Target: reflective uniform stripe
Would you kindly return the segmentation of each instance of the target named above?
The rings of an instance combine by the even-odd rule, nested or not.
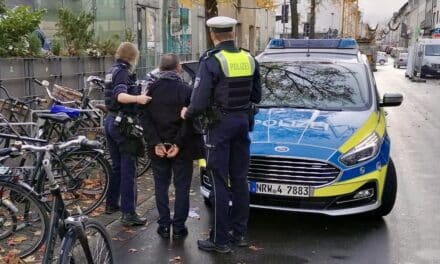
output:
[[[219,62],[221,66],[223,72],[227,78],[244,77],[253,75],[255,70],[255,62],[253,57],[247,52],[242,50],[239,52],[230,52],[222,50],[222,51],[215,54],[215,56]]]

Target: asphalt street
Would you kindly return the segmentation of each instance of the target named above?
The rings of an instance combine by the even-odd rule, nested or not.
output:
[[[378,66],[378,70],[375,74],[380,93],[397,92],[404,94],[403,106],[387,109],[388,129],[392,142],[392,154],[398,174],[398,194],[395,207],[391,214],[380,220],[374,221],[364,217],[330,217],[257,210],[252,210],[249,228],[250,248],[239,249],[235,248],[232,254],[223,255],[203,252],[197,249],[196,240],[207,236],[211,214],[198,193],[199,179],[194,176],[191,204],[194,213],[188,221],[189,235],[185,240],[176,242],[162,239],[156,234],[156,224],[157,214],[153,208],[148,215],[150,222],[148,226],[135,230],[136,234],[127,240],[119,239],[121,232],[117,233],[115,228],[111,229],[116,251],[117,263],[235,263],[398,263],[407,264],[440,263],[440,179],[439,175],[440,167],[440,132],[440,80],[431,79],[424,83],[414,83],[404,77],[404,69],[394,69],[391,62],[384,66]]]

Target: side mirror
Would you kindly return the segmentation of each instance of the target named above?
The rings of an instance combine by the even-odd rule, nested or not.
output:
[[[381,107],[392,107],[399,106],[402,104],[403,100],[403,95],[398,93],[387,93],[383,95],[382,103],[381,101],[379,105]]]
[[[422,57],[423,56],[423,52],[421,51],[418,52],[418,57]]]

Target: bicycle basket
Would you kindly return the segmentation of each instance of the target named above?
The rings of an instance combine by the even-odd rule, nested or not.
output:
[[[83,93],[77,91],[71,88],[65,86],[61,86],[56,84],[54,84],[52,93],[54,97],[61,101],[81,101],[82,97],[83,97]]]
[[[11,120],[9,121],[16,122],[23,122],[27,121],[31,110],[26,105],[18,104],[13,104],[11,100],[5,99],[0,99],[0,114]],[[13,119],[8,117],[14,116],[17,120],[13,120]]]

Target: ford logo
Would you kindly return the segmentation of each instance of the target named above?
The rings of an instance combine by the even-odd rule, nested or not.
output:
[[[276,152],[283,152],[281,153],[288,152],[290,149],[286,146],[276,146],[275,149]]]

